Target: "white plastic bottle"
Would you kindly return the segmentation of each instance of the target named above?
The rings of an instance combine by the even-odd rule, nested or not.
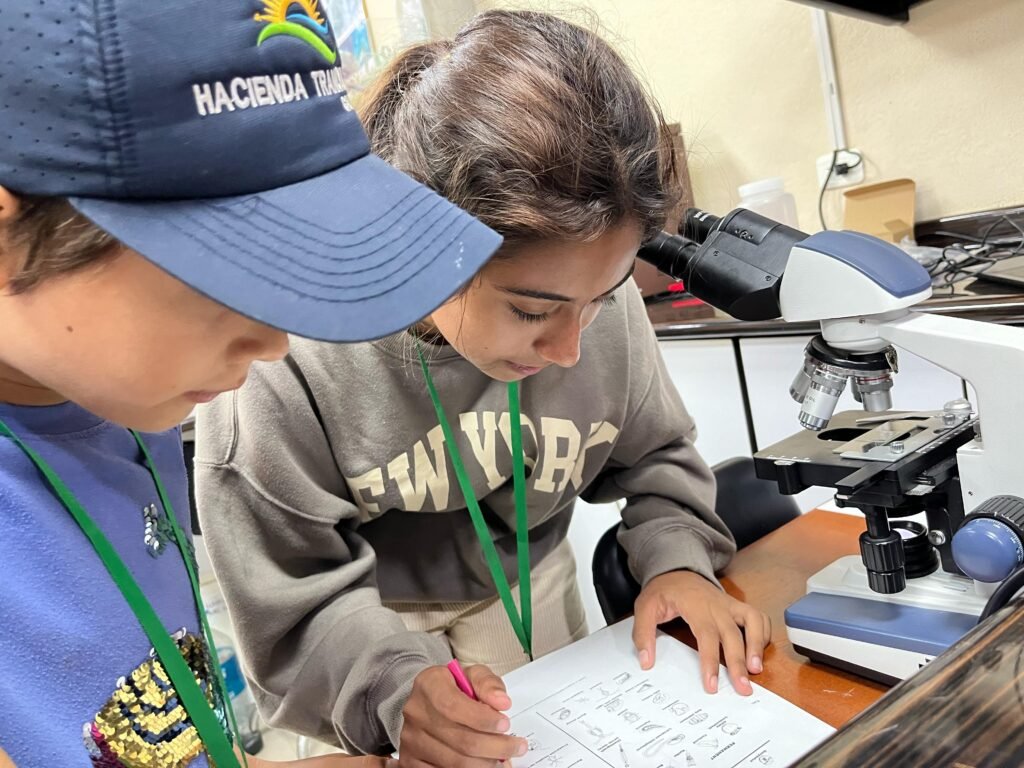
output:
[[[795,198],[790,193],[786,192],[783,177],[771,177],[741,185],[738,189],[741,198],[739,203],[740,207],[746,208],[778,222],[794,228],[798,228],[798,221]]]

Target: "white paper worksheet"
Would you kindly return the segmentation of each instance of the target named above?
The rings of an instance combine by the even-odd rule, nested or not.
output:
[[[706,694],[702,689],[697,651],[659,632],[654,670],[641,672],[632,640],[632,619],[614,625],[513,672],[504,678],[514,705],[511,711],[512,731],[530,742],[529,754],[512,762],[516,768],[725,768],[787,766],[833,732],[830,726],[756,684],[751,697],[740,696],[731,687],[725,668],[720,669],[718,694]]]

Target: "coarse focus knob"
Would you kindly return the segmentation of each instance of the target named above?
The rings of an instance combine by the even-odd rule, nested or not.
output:
[[[957,566],[968,576],[978,581],[990,583],[1001,582],[1013,571],[1024,563],[1024,500],[1014,496],[996,496],[985,501],[969,514],[955,534],[952,543],[952,553]]]

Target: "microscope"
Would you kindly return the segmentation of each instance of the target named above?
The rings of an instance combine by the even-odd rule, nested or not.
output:
[[[683,281],[688,292],[740,320],[818,321],[822,331],[809,342],[789,394],[800,403],[800,432],[754,454],[757,476],[777,482],[781,492],[792,495],[812,486],[834,487],[836,504],[862,512],[867,527],[860,537],[860,555],[841,558],[809,579],[806,595],[788,608],[784,618],[793,647],[809,658],[890,684],[910,676],[976,625],[994,589],[1024,563],[1024,467],[1020,426],[1024,408],[1024,329],[925,313],[912,308],[932,295],[928,272],[898,247],[861,233],[828,231],[810,236],[742,208],[720,217],[690,208],[679,235],[659,234],[637,256]],[[977,412],[967,400],[954,400],[938,411],[893,412],[890,395],[900,349],[914,353],[967,380],[977,393]],[[833,414],[839,398],[847,385],[864,410]]]

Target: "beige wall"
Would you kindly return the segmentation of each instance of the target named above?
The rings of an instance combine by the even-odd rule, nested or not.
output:
[[[1024,153],[1019,135],[1024,131],[1024,3],[1019,0],[933,0],[913,10],[909,25],[893,27],[832,15],[832,28],[849,145],[866,153],[867,182],[908,176],[918,181],[918,219],[1024,202]],[[670,119],[681,122],[691,153],[690,163],[698,204],[721,213],[737,201],[736,185],[751,180],[780,174],[797,199],[801,226],[812,231],[818,229],[816,158],[832,149],[826,122],[810,9],[788,0],[585,0],[572,4],[542,0],[481,0],[480,6],[530,7],[577,15],[580,8],[594,11],[603,28],[651,84]],[[830,222],[838,222],[841,192],[828,194],[826,212]]]
[[[401,0],[364,0],[364,6],[377,50],[385,58],[404,47],[400,27],[399,15],[401,8]],[[420,0],[420,5],[429,33],[436,37],[449,37],[476,12],[475,0]]]

